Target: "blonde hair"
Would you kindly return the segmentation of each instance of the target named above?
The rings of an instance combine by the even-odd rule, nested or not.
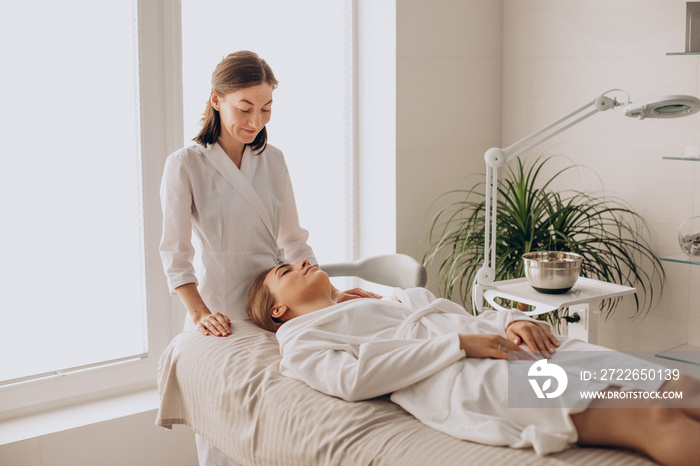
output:
[[[212,74],[211,86],[213,92],[222,97],[238,90],[265,83],[269,84],[275,89],[278,83],[269,65],[254,52],[246,51],[239,51],[230,54],[219,63]],[[205,146],[205,147],[216,142],[221,134],[221,125],[219,112],[212,106],[210,97],[201,121],[202,129],[193,140]],[[267,134],[266,127],[262,128],[253,142],[248,144],[256,153],[260,153],[265,149],[267,142]]]
[[[246,306],[246,312],[256,325],[264,329],[275,333],[283,323],[281,320],[272,317],[271,312],[272,307],[276,304],[271,291],[265,282],[267,275],[276,267],[272,267],[260,273],[254,280],[250,289]]]

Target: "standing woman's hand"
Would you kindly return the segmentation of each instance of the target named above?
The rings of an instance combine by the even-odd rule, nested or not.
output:
[[[230,330],[231,322],[227,316],[217,312],[218,313],[202,315],[198,322],[195,322],[196,328],[199,332],[206,336],[211,334],[217,336],[227,336],[231,334],[231,328]]]
[[[197,330],[204,335],[227,336],[231,334],[230,326],[231,322],[228,317],[218,312],[213,314],[209,310],[198,291],[196,283],[189,283],[184,285],[179,286],[175,290],[183,302]]]

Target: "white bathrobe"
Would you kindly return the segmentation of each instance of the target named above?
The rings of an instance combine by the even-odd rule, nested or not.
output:
[[[161,199],[163,214],[163,229],[160,247],[161,258],[171,293],[175,294],[175,288],[188,283],[196,283],[203,300],[212,313],[219,312],[234,320],[247,318],[245,307],[248,290],[253,279],[262,270],[286,261],[295,262],[302,259],[317,263],[312,250],[306,243],[309,233],[300,227],[291,181],[282,152],[270,145],[258,156],[247,146],[239,170],[218,144],[214,143],[206,148],[198,144],[178,150],[169,156],[165,165],[161,187]],[[192,330],[194,326],[188,315],[184,330]]]
[[[384,300],[360,299],[345,302],[289,320],[276,332],[282,354],[281,373],[302,381],[322,392],[350,401],[367,399],[391,393],[391,400],[431,427],[458,438],[491,445],[505,445],[516,448],[533,447],[538,454],[545,454],[562,450],[577,440],[577,434],[568,414],[583,411],[589,402],[579,402],[577,406],[566,405],[572,401],[562,397],[561,408],[508,408],[508,360],[466,358],[459,346],[458,333],[475,334],[498,334],[505,337],[505,330],[512,321],[529,320],[548,327],[545,322],[535,321],[517,310],[486,312],[477,317],[467,313],[461,306],[444,299],[437,299],[425,288],[394,291],[401,303]],[[561,345],[554,357],[566,350],[605,351],[613,357],[622,357],[627,365],[630,357],[579,341],[560,338]],[[647,382],[624,388],[656,389],[661,382]],[[606,388],[608,383],[586,382],[586,389],[599,391]],[[575,394],[583,382],[570,381]],[[574,375],[584,366],[580,365],[569,372]],[[576,356],[591,357],[588,353],[575,352]],[[520,367],[529,367],[533,361],[525,361]]]

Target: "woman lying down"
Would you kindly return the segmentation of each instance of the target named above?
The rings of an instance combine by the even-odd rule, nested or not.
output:
[[[295,264],[284,264],[265,271],[253,282],[246,311],[260,327],[277,333],[282,355],[281,374],[303,381],[313,388],[348,401],[364,400],[391,393],[391,400],[432,428],[461,439],[492,445],[506,445],[516,448],[533,447],[538,454],[546,454],[563,450],[572,444],[623,447],[639,451],[664,464],[697,464],[697,443],[700,438],[700,382],[682,374],[676,380],[628,381],[617,383],[569,380],[569,386],[585,383],[589,390],[603,391],[630,390],[671,390],[683,392],[683,407],[664,409],[673,406],[668,400],[646,400],[641,401],[609,400],[583,401],[572,407],[563,400],[558,408],[508,407],[508,353],[530,366],[544,355],[554,361],[567,350],[600,351],[605,349],[576,340],[554,337],[546,323],[534,320],[516,310],[487,312],[477,317],[468,313],[460,306],[444,299],[438,299],[425,289],[396,290],[395,300],[359,299],[338,303],[331,299],[329,277],[320,269],[303,260]],[[610,358],[623,358],[627,364],[634,365],[644,361],[609,350]]]

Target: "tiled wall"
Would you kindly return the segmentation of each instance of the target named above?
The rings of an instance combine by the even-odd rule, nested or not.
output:
[[[629,92],[632,101],[672,94],[699,95],[699,60],[697,56],[666,56],[667,52],[683,52],[685,35],[685,1],[669,0],[662,2],[651,0],[602,1],[584,2],[569,0],[506,0],[503,4],[504,55],[503,60],[503,144],[518,139],[585,104],[609,89],[621,88]],[[664,161],[663,156],[682,156],[686,146],[699,144],[700,117],[667,120],[651,119],[640,121],[623,116],[620,108],[592,117],[542,146],[540,153],[567,155],[577,164],[588,166],[600,176],[600,180],[585,171],[581,176],[580,187],[591,190],[604,188],[607,195],[621,197],[645,218],[651,230],[652,248],[661,256],[680,253],[675,233],[681,222],[692,215],[700,215],[700,162]],[[664,262],[668,280],[662,301],[645,319],[631,321],[632,301],[629,297],[612,318],[602,324],[599,343],[615,348],[634,350],[660,350],[685,342],[700,343],[700,267]]]
[[[404,0],[398,2],[397,149],[398,250],[420,257],[426,248],[421,242],[427,230],[429,219],[442,204],[430,205],[443,191],[474,184],[461,181],[464,176],[484,171],[482,155],[489,146],[509,144],[576,109],[612,88],[626,89],[633,101],[671,94],[699,94],[700,59],[696,56],[669,56],[665,53],[683,51],[685,35],[685,1],[629,0],[614,1],[542,0],[467,1],[463,2]],[[673,120],[635,120],[624,117],[620,108],[593,117],[544,144],[529,155],[562,154],[596,172],[584,171],[572,183],[585,190],[604,189],[607,195],[621,197],[643,216],[650,227],[653,250],[660,256],[679,253],[675,232],[682,221],[700,212],[700,163],[665,161],[663,156],[681,156],[688,145],[700,145],[700,116]],[[610,320],[601,323],[599,343],[618,349],[661,350],[686,342],[700,344],[700,266],[664,263],[668,276],[663,299],[644,320],[629,320],[633,304],[629,298]],[[428,286],[434,288],[436,275],[431,271]]]

